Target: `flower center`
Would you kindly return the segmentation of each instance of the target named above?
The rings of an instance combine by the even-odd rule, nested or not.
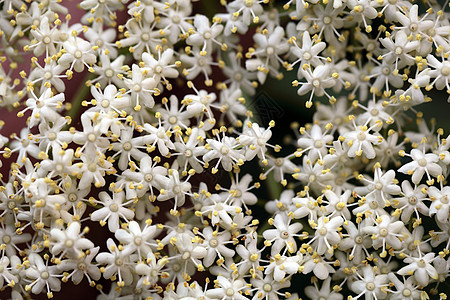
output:
[[[274,54],[275,53],[275,49],[271,46],[267,47],[266,52],[268,56],[269,54],[269,56]]]
[[[426,266],[426,262],[422,259],[420,259],[417,264],[420,268],[424,268]]]
[[[97,136],[93,133],[89,133],[87,137],[88,141],[92,143],[96,141]]]
[[[441,69],[441,74],[444,76],[449,76],[450,74],[450,66],[443,66]]]
[[[42,41],[44,44],[48,44],[51,43],[51,38],[48,36],[44,36],[42,40]]]
[[[418,24],[414,23],[412,23],[409,25],[409,29],[413,32],[417,31],[418,29]]]
[[[64,244],[66,247],[66,248],[70,248],[73,247],[74,243],[73,240],[69,239],[67,239]]]
[[[239,198],[242,197],[242,193],[241,190],[235,190],[234,195],[235,198]]]
[[[105,76],[109,78],[112,78],[114,75],[114,71],[111,69],[109,68],[105,70]]]
[[[448,197],[449,196],[445,195],[441,197],[440,202],[444,204],[448,204],[449,202]]]
[[[229,287],[226,291],[226,295],[229,297],[232,297],[233,296],[235,292],[234,289],[230,288]]]
[[[80,59],[82,56],[82,52],[80,50],[76,50],[74,54],[74,56],[76,59]]]
[[[96,41],[96,45],[101,48],[102,47],[104,43],[103,40],[100,39]]]
[[[415,196],[411,196],[410,198],[409,196],[408,202],[412,205],[418,204],[417,203],[417,198]]]
[[[374,186],[376,190],[382,190],[383,188],[383,184],[380,182],[376,182]]]
[[[329,25],[332,21],[331,17],[327,16],[326,15],[323,19],[323,23],[326,25]]]
[[[414,243],[415,242],[411,242],[408,246],[408,250],[413,251],[417,249],[417,248]]]
[[[9,201],[7,205],[10,210],[12,210],[16,207],[16,203],[13,201]]]
[[[11,237],[8,235],[4,235],[2,238],[2,240],[4,244],[9,244],[11,241]]]
[[[411,291],[409,289],[405,289],[402,291],[402,295],[406,297],[412,296],[410,295],[412,294]]]
[[[285,239],[289,238],[289,233],[287,231],[283,231],[283,233],[282,231],[280,235],[281,237],[281,238]]]
[[[97,168],[97,164],[95,163],[90,163],[88,166],[88,171],[92,172],[96,172]]]
[[[22,140],[21,143],[23,147],[27,147],[29,145],[30,141],[26,138]]]
[[[172,18],[172,22],[176,24],[180,23],[181,19],[178,15],[174,15]]]
[[[48,135],[48,139],[51,141],[54,141],[57,137],[57,136],[54,132],[50,132]]]
[[[403,52],[403,48],[399,46],[397,46],[394,51],[396,55],[401,55]]]
[[[144,175],[144,180],[148,182],[152,181],[153,177],[152,174],[148,173]]]
[[[377,209],[378,207],[378,202],[374,200],[370,202],[369,205],[371,209]]]
[[[177,121],[178,121],[176,116],[171,116],[171,118],[170,116],[168,120],[169,122],[169,123],[173,125],[177,123]]]
[[[234,76],[235,81],[241,81],[243,77],[241,73],[239,72],[237,72]]]
[[[306,51],[307,52],[304,52],[302,56],[304,58],[302,59],[309,60],[312,58],[312,54],[311,56],[310,52]]]
[[[355,243],[357,244],[361,244],[363,242],[363,238],[361,236],[357,236],[355,239]]]
[[[323,228],[320,228],[318,232],[319,232],[320,235],[325,236],[327,233],[327,229],[325,227],[321,227]]]
[[[114,203],[110,205],[109,208],[111,212],[118,212],[119,208],[117,204]]]
[[[48,272],[47,271],[43,271],[40,275],[41,278],[45,280],[47,280],[50,276]]]
[[[320,86],[320,80],[319,79],[315,79],[312,81],[312,85],[316,88],[319,88]]]
[[[134,240],[135,245],[140,246],[142,243],[142,238],[140,237],[135,237]]]
[[[253,0],[245,0],[245,4],[248,8],[249,7],[253,6]]]
[[[206,61],[205,59],[201,57],[201,58],[198,59],[198,64],[200,67],[204,67],[206,65]]]
[[[281,167],[283,165],[284,159],[282,158],[277,158],[275,161],[275,165],[279,167]]]
[[[141,40],[145,42],[149,41],[150,39],[150,35],[148,33],[145,33],[141,34]]]
[[[265,283],[263,286],[263,290],[266,292],[271,292],[272,290],[272,285],[268,283]]]
[[[372,109],[370,113],[371,113],[372,116],[377,116],[379,114],[379,110],[374,108],[375,109]]]
[[[101,105],[104,109],[105,108],[109,107],[110,103],[110,101],[106,99],[105,99],[101,101]]]
[[[158,130],[157,134],[156,134],[159,139],[164,139],[166,135],[163,129],[162,128]]]
[[[115,261],[115,265],[118,266],[122,266],[124,262],[122,258],[117,258]]]
[[[162,67],[158,65],[158,66],[155,67],[155,71],[156,73],[160,73],[164,70],[163,69]]]
[[[86,264],[84,263],[79,263],[78,265],[78,269],[82,271],[84,271],[86,268]]]
[[[177,263],[176,263],[172,265],[172,270],[175,272],[179,272],[181,270],[181,266]]]
[[[191,255],[190,252],[187,251],[183,253],[182,258],[185,260],[189,259]]]
[[[122,145],[124,146],[122,146],[125,151],[130,151],[132,148],[132,144],[129,142],[127,142]]]
[[[322,148],[323,146],[323,142],[320,140],[316,140],[314,143],[314,147],[317,148]]]
[[[207,40],[211,39],[212,37],[212,36],[211,32],[207,31],[203,34],[203,37]]]
[[[220,152],[222,155],[226,155],[230,152],[229,151],[228,147],[224,146],[222,146],[220,150]]]
[[[357,135],[358,140],[362,141],[366,139],[366,134],[364,132],[360,131]]]
[[[372,282],[370,282],[366,284],[366,289],[369,291],[373,291],[375,288],[375,284]]]
[[[59,163],[55,165],[55,170],[58,172],[62,172],[64,168],[65,167],[61,164]]]
[[[335,209],[338,211],[342,211],[345,207],[345,203],[343,202],[339,202],[335,204]]]
[[[136,93],[141,91],[141,89],[142,89],[140,84],[135,84],[133,87],[133,91],[136,92]]]
[[[209,241],[209,245],[214,248],[218,246],[219,243],[217,239],[212,239]]]
[[[173,188],[174,193],[177,194],[181,193],[181,187],[179,185],[175,185]]]
[[[74,193],[70,193],[68,197],[68,199],[70,202],[74,202],[78,200],[78,198],[76,194]]]
[[[424,158],[420,158],[418,162],[419,166],[424,167],[427,165],[427,160]]]
[[[388,230],[385,228],[381,228],[379,231],[380,236],[385,237],[388,235]]]
[[[185,157],[188,157],[189,158],[193,156],[193,154],[192,150],[188,149],[187,148],[184,152]]]
[[[52,77],[52,73],[50,71],[46,71],[44,74],[44,76],[43,76],[46,80],[50,80]]]

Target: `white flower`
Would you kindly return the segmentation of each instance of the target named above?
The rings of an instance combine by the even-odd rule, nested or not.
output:
[[[432,176],[436,177],[442,174],[442,168],[436,163],[439,161],[439,157],[433,153],[425,153],[424,147],[423,150],[415,149],[411,150],[410,154],[403,153],[404,151],[399,154],[410,157],[414,160],[406,164],[401,167],[398,171],[405,174],[412,175],[411,179],[414,184],[419,184],[422,179],[424,174],[428,175],[427,176],[427,184],[432,185],[435,180],[430,177]]]
[[[245,281],[241,279],[232,280],[234,279],[228,279],[224,277],[219,275],[215,281],[215,287],[217,288],[211,289],[206,291],[206,296],[212,299],[231,300],[247,300],[247,297],[241,294],[241,291],[246,288]]]
[[[341,300],[343,299],[343,295],[330,289],[331,277],[328,277],[322,284],[321,288],[319,289],[317,284],[318,283],[314,282],[314,286],[307,286],[305,289],[305,293],[310,299],[319,300],[322,298],[324,299],[333,300]]]
[[[307,151],[309,157],[312,161],[316,161],[318,159],[323,160],[323,158],[328,152],[327,146],[333,139],[333,135],[327,134],[329,126],[327,126],[327,130],[323,132],[320,126],[315,124],[311,128],[308,133],[304,128],[300,128],[300,132],[302,133],[301,137],[297,141],[297,145],[303,150],[299,151],[297,150],[298,153],[302,153]]]
[[[80,258],[76,259],[67,259],[62,261],[58,266],[59,269],[64,270],[72,270],[72,272],[66,277],[67,279],[71,278],[74,284],[79,284],[82,280],[85,275],[91,286],[94,284],[94,280],[99,280],[101,277],[101,273],[99,269],[96,265],[92,263],[93,258],[96,256],[100,249],[98,245],[97,247],[90,249],[86,251],[86,255]]]
[[[286,275],[290,275],[298,273],[301,269],[300,266],[303,260],[303,257],[301,253],[297,253],[297,255],[290,256],[288,257],[283,255],[283,256],[279,254],[275,254],[270,260],[270,264],[266,268],[264,272],[265,275],[272,274],[275,281],[281,282],[285,279]]]
[[[158,59],[156,59],[151,55],[147,52],[142,54],[142,60],[145,64],[144,69],[148,68],[150,72],[149,72],[148,76],[154,77],[155,81],[159,82],[162,78],[167,85],[168,83],[167,78],[178,78],[178,71],[174,68],[177,64],[170,64],[173,59],[174,51],[170,48],[164,51],[163,52],[160,47],[158,50]]]
[[[214,159],[219,158],[216,164],[212,170],[213,174],[217,172],[219,164],[221,163],[225,171],[231,171],[233,166],[238,166],[244,164],[245,157],[243,153],[244,149],[239,149],[240,145],[236,139],[223,134],[221,139],[218,133],[217,136],[218,140],[212,139],[207,139],[207,145],[204,147],[209,150],[203,157],[204,162],[208,163],[210,161]]]
[[[268,241],[272,243],[271,250],[271,256],[281,252],[282,249],[286,248],[282,255],[284,255],[288,250],[290,254],[297,251],[297,246],[296,242],[294,238],[303,235],[297,234],[304,226],[300,223],[296,223],[290,224],[290,218],[283,214],[277,214],[273,220],[269,221],[269,225],[272,221],[276,229],[270,229],[263,232],[263,237]]]
[[[56,122],[60,118],[60,114],[56,111],[61,108],[65,99],[63,92],[54,96],[50,88],[46,88],[38,98],[33,92],[33,98],[29,98],[26,102],[27,108],[18,113],[18,116],[23,116],[23,113],[28,110],[32,110],[29,126],[30,128],[36,126],[42,121],[51,122]]]
[[[437,220],[444,223],[448,221],[448,217],[450,209],[450,205],[449,201],[450,195],[450,187],[441,185],[441,190],[433,186],[428,188],[427,192],[432,202],[428,212],[430,216],[436,214]]]
[[[266,146],[269,145],[268,142],[272,135],[271,129],[273,122],[269,126],[269,128],[265,129],[260,127],[257,123],[253,123],[249,121],[242,134],[238,138],[239,143],[248,147],[246,150],[245,157],[248,161],[252,160],[256,155],[262,160],[263,164],[267,164],[267,159],[265,158],[265,154],[267,150]]]
[[[423,203],[423,199],[425,201],[427,194],[423,192],[426,191],[426,186],[422,185],[416,186],[413,188],[409,182],[409,181],[404,180],[401,185],[402,187],[402,196],[404,197],[394,199],[394,203],[393,206],[401,210],[401,220],[406,223],[409,221],[414,211],[417,219],[420,219],[420,214],[428,215],[429,211],[428,207]],[[433,186],[429,189],[434,188]],[[427,191],[430,193],[430,190]]]
[[[408,40],[407,33],[403,30],[399,30],[394,34],[395,43],[392,37],[383,38],[379,40],[388,51],[380,57],[387,60],[390,62],[395,62],[395,70],[398,71],[398,63],[400,59],[400,61],[410,65],[414,63],[414,58],[409,53],[415,50],[419,47],[419,41],[415,40],[411,41]]]
[[[311,72],[311,67],[307,67],[305,71],[302,67],[300,70],[301,74],[306,80],[306,82],[302,82],[294,81],[292,86],[296,86],[301,85],[297,92],[301,96],[311,91],[310,99],[306,103],[306,107],[312,107],[312,102],[313,96],[323,96],[324,94],[331,99],[331,96],[324,90],[335,86],[335,80],[330,73],[331,69],[328,65],[320,65],[316,67]]]
[[[119,228],[119,219],[122,218],[126,220],[126,221],[131,220],[134,216],[134,212],[125,207],[134,201],[132,200],[128,201],[124,203],[125,193],[123,192],[117,193],[113,193],[113,198],[106,192],[100,192],[99,197],[100,201],[92,200],[96,203],[103,205],[103,207],[94,211],[91,215],[91,221],[99,221],[102,226],[106,224],[106,221],[108,221],[108,229],[112,232],[116,232]]]
[[[1,269],[0,276],[0,287],[3,288],[4,286],[5,280],[8,285],[13,286],[17,283],[19,282],[18,278],[10,272],[9,268],[10,262],[8,256],[3,256],[0,260],[0,271]]]
[[[77,72],[82,72],[85,66],[87,66],[89,70],[96,61],[96,57],[91,47],[90,43],[76,36],[70,36],[67,41],[63,42],[63,46],[66,52],[59,58],[58,63],[63,66],[67,66],[70,68],[70,72],[73,68]]]
[[[384,137],[376,133],[372,134],[371,131],[376,127],[381,127],[381,123],[374,124],[370,127],[366,126],[368,122],[361,126],[357,126],[354,120],[354,117],[352,117],[353,124],[355,130],[344,133],[345,139],[350,147],[348,149],[347,153],[349,157],[361,156],[363,153],[366,158],[371,159],[375,158],[376,154],[373,145],[380,144]]]
[[[309,244],[313,242],[313,246],[319,255],[323,255],[327,251],[332,254],[334,247],[338,245],[341,239],[340,235],[338,233],[339,228],[343,224],[344,220],[341,216],[337,216],[330,218],[322,216],[318,220],[317,226],[313,227],[316,231],[315,232],[315,236],[309,242]]]
[[[373,244],[374,249],[382,248],[381,257],[385,257],[387,253],[385,251],[387,245],[396,249],[402,248],[402,241],[398,238],[403,236],[399,233],[404,229],[404,223],[400,221],[396,221],[388,215],[383,215],[376,219],[375,226],[366,226],[362,229],[363,233],[372,234]]]
[[[50,243],[54,245],[52,245],[50,250],[53,255],[57,255],[61,253],[60,258],[66,254],[70,257],[75,259],[84,257],[82,250],[94,248],[94,243],[87,239],[82,237],[84,231],[80,235],[81,224],[78,222],[72,222],[64,231],[56,228],[52,229],[50,233],[53,242]]]
[[[435,253],[429,253],[423,256],[419,253],[419,257],[408,257],[403,260],[408,265],[404,267],[397,271],[397,274],[402,275],[413,275],[418,284],[424,287],[427,286],[430,280],[430,277],[435,280],[438,279],[438,274],[435,268],[431,264],[435,258]]]
[[[234,257],[235,251],[225,246],[227,244],[231,243],[230,239],[231,237],[231,233],[227,231],[219,232],[215,231],[210,227],[205,227],[202,232],[202,236],[204,237],[204,241],[207,251],[207,253],[203,261],[203,264],[205,267],[209,267],[213,264],[216,257],[219,256],[219,259],[223,259],[223,257]]]
[[[58,270],[56,265],[48,266],[48,259],[44,264],[44,261],[40,255],[32,252],[29,256],[30,267],[26,271],[26,277],[30,278],[31,283],[25,286],[26,291],[32,290],[30,291],[35,294],[39,294],[45,287],[47,291],[47,295],[50,299],[53,296],[52,291],[58,292],[61,288],[61,282],[58,277]]]
[[[133,64],[132,69],[131,78],[124,78],[124,82],[126,86],[129,90],[128,93],[131,93],[131,97],[132,103],[135,111],[141,111],[141,104],[146,105],[144,106],[151,109],[154,105],[154,100],[152,94],[156,92],[155,88],[158,82],[152,77],[146,77],[144,74],[145,71],[135,64]]]
[[[100,264],[107,266],[100,269],[105,279],[108,279],[116,275],[118,276],[118,286],[131,285],[133,278],[131,264],[133,258],[129,255],[120,250],[118,246],[114,242],[110,237],[107,241],[107,248],[110,253],[106,252],[100,252],[96,257],[96,261]]]
[[[196,29],[186,40],[187,44],[195,46],[201,46],[202,48],[201,54],[204,56],[206,53],[212,50],[213,43],[223,46],[217,40],[217,38],[223,29],[223,26],[216,21],[215,20],[212,26],[209,25],[209,21],[207,17],[203,15],[197,14],[194,18],[194,25]]]
[[[152,241],[157,235],[160,232],[154,224],[150,226],[146,224],[142,230],[140,226],[136,221],[132,221],[128,223],[127,230],[123,229],[119,229],[115,232],[115,236],[121,243],[125,245],[123,253],[131,254],[137,251],[140,258],[143,257],[147,257],[147,254],[152,251],[151,246],[156,246],[156,241],[152,243]]]
[[[360,280],[355,281],[351,283],[350,288],[356,293],[358,293],[358,297],[365,295],[365,299],[369,300],[376,299],[383,299],[386,294],[384,287],[388,287],[388,275],[385,274],[377,275],[373,267],[369,266],[362,267],[362,277],[359,273],[355,273]]]

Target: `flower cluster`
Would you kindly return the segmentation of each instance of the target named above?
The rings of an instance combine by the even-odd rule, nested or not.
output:
[[[80,18],[70,14],[66,1],[1,0],[0,9],[0,106],[15,117],[1,123],[2,131],[23,121],[24,127],[10,136],[0,135],[2,175],[0,189],[0,290],[12,299],[25,299],[40,292],[55,298],[67,282],[96,288],[98,299],[216,299],[226,300],[329,299],[447,299],[450,258],[450,187],[446,185],[450,170],[450,146],[442,128],[437,129],[418,110],[418,106],[450,92],[450,13],[447,6],[431,1],[415,4],[406,0],[349,0],[315,1],[231,0],[212,1],[168,0],[79,0]],[[260,103],[251,101],[261,85],[292,74],[299,97],[293,100],[313,110],[312,120],[294,120],[292,137],[283,147],[271,141],[278,120],[265,120],[253,112]],[[85,85],[74,91],[77,81]]]

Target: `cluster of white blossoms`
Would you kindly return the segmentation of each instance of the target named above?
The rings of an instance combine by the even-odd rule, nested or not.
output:
[[[77,3],[85,14],[76,21],[66,7],[76,1],[46,0],[0,0],[0,105],[14,116],[1,124],[3,129],[25,125],[18,133],[0,137],[0,151],[3,163],[0,191],[0,290],[2,299],[27,299],[42,292],[52,299],[68,282],[98,293],[98,299],[219,299],[223,300],[332,299],[447,299],[450,260],[450,187],[446,185],[450,169],[450,147],[443,130],[426,121],[416,106],[435,99],[444,108],[450,89],[450,11],[448,5],[429,0],[416,4],[406,0],[224,0],[218,1],[164,0],[84,0]],[[277,120],[259,120],[248,104],[260,86],[271,77],[280,78],[294,72],[299,96],[293,102],[311,109],[313,120],[297,120],[291,126],[297,136],[282,147],[271,142],[272,132],[287,131],[273,126]]]

